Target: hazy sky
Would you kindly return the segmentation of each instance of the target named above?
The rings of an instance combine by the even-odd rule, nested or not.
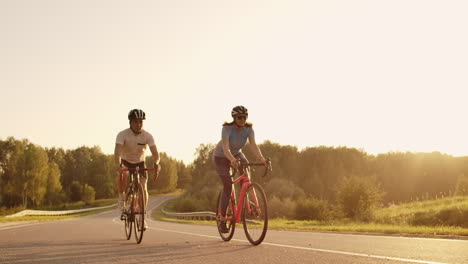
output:
[[[100,146],[105,154],[113,153],[116,133],[128,127],[127,114],[131,108],[142,108],[148,115],[144,127],[154,135],[159,150],[188,163],[193,160],[196,148],[202,143],[217,143],[220,139],[222,122],[230,120],[230,109],[240,103],[249,109],[259,144],[267,139],[284,145],[294,145],[300,148],[319,146],[344,146],[360,148],[371,154],[393,151],[439,151],[457,156],[468,155],[468,33],[468,2],[444,0],[340,1],[272,1],[250,0],[246,1],[194,0],[146,1],[84,0],[76,1],[0,0],[0,140],[13,136],[18,139],[26,138],[43,147],[62,147],[69,150],[81,146]]]

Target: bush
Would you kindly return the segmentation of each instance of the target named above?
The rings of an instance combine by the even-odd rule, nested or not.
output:
[[[303,199],[297,202],[295,212],[295,218],[299,220],[327,220],[330,216],[330,207],[326,201],[313,198]]]
[[[410,220],[410,224],[416,226],[436,226],[438,221],[435,215],[435,213],[431,212],[418,212],[414,214],[413,219]]]
[[[84,184],[81,193],[81,200],[85,202],[87,204],[89,204],[95,200],[95,195],[96,193],[93,187],[87,184]]]
[[[17,207],[9,208],[3,206],[1,207],[0,208],[0,216],[4,216],[13,214],[17,213],[26,209],[25,207],[21,206]]]
[[[183,213],[184,212],[194,212],[199,211],[200,205],[200,200],[190,196],[184,196],[177,199],[170,203],[170,206],[168,207],[171,211]]]
[[[376,182],[374,178],[354,177],[346,178],[341,182],[336,189],[336,193],[337,205],[344,216],[355,220],[368,221],[372,219],[374,211],[380,204],[384,195],[384,192],[380,190],[380,186]]]
[[[416,225],[416,226],[420,225],[427,226],[441,226],[439,225],[447,226],[451,226],[468,227],[468,209],[452,208],[448,208],[439,211],[423,212],[419,212],[414,215],[410,222],[411,225]]]
[[[98,191],[96,193],[96,199],[112,198],[116,196],[117,196],[116,187],[115,188],[115,183],[111,182],[107,182],[97,187]]]
[[[305,194],[303,189],[297,186],[291,181],[286,180],[286,179],[279,178],[275,178],[266,184],[265,189],[266,194],[270,197],[276,196],[277,197],[283,200],[287,198],[289,198],[295,200],[303,199],[305,198]]]
[[[437,217],[440,223],[444,225],[453,226],[468,227],[468,209],[452,208],[448,208],[450,209],[444,209],[440,211],[437,215]]]
[[[456,188],[455,195],[459,195],[461,196],[468,195],[468,177],[464,176],[460,176],[457,182]]]
[[[70,199],[72,202],[76,202],[81,200],[81,191],[82,185],[77,181],[73,181],[70,187]]]
[[[284,218],[282,217],[289,218],[294,218],[295,214],[296,207],[296,203],[292,200],[288,198],[282,200],[275,196],[273,196],[273,197],[268,203],[269,216],[273,218]]]

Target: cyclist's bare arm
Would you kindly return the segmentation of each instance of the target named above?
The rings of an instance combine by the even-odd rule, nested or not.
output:
[[[156,145],[152,146],[150,146],[150,150],[152,154],[153,162],[153,164],[158,165],[158,168],[155,168],[155,174],[157,174],[160,170],[161,168],[159,164],[160,162],[160,158],[159,153],[157,149]]]
[[[235,167],[236,168],[238,166],[236,158],[233,156],[230,150],[229,145],[229,138],[227,137],[222,137],[222,143],[223,151],[226,156],[231,162],[231,166]]]
[[[121,160],[121,153],[122,155],[123,145],[121,144],[116,144],[115,146],[114,155],[115,165],[116,171],[121,172],[120,168]]]
[[[263,156],[261,152],[261,151],[256,143],[255,137],[254,136],[250,136],[249,139],[250,147],[252,151],[256,156],[259,161],[266,164],[266,160]]]

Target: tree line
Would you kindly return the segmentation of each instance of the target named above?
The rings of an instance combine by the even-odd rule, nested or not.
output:
[[[73,150],[65,150],[61,148],[43,148],[24,139],[20,140],[10,137],[5,140],[0,140],[0,207],[8,208],[19,207],[23,208],[56,207],[67,203],[79,201],[90,202],[96,199],[117,198],[116,189],[114,160],[113,155],[103,154],[99,147],[80,147]],[[163,166],[158,182],[154,183],[150,175],[148,183],[150,189],[155,189],[161,192],[169,192],[179,188],[184,188],[191,180],[190,169],[183,162],[172,158],[164,153],[160,153]],[[152,164],[149,156],[147,164]]]
[[[273,216],[301,219],[321,219],[343,217],[348,218],[369,219],[374,209],[381,206],[419,200],[435,199],[441,197],[455,195],[468,195],[468,157],[455,157],[437,152],[426,153],[394,152],[376,155],[370,155],[360,149],[344,147],[311,147],[300,150],[296,147],[265,141],[260,147],[264,156],[272,159],[273,171],[266,177],[262,177],[263,169],[258,168],[253,172],[252,179],[264,186]],[[221,181],[215,171],[211,160],[214,144],[202,144],[197,150],[197,157],[192,165],[192,183],[185,195],[171,204],[172,209],[180,211],[214,210],[218,193],[221,189]],[[244,151],[248,159],[255,157],[246,146]]]
[[[274,216],[289,216],[297,218],[310,218],[313,214],[326,218],[331,204],[340,209],[340,213],[348,217],[368,217],[371,209],[377,206],[452,195],[468,195],[468,157],[455,157],[437,152],[427,153],[395,152],[376,155],[370,155],[359,149],[344,147],[311,147],[300,150],[296,147],[265,141],[260,147],[265,157],[272,158],[273,170],[267,177],[261,177],[262,169],[258,168],[252,173],[253,180],[260,183],[265,189]],[[89,202],[95,199],[116,198],[114,162],[113,155],[103,154],[99,147],[81,147],[71,150],[65,150],[61,148],[44,148],[25,140],[19,140],[12,137],[0,141],[0,207],[10,208],[14,207],[35,208],[50,206],[59,206],[70,202],[81,201]],[[175,202],[174,209],[182,211],[213,210],[221,186],[221,182],[213,167],[212,160],[213,144],[201,144],[196,151],[196,157],[192,164],[187,165],[161,152],[162,171],[156,184],[149,178],[149,189],[161,192],[168,192],[178,189],[187,189],[186,194]],[[249,148],[245,147],[245,153],[248,158],[254,157]],[[151,156],[146,163],[151,165]]]

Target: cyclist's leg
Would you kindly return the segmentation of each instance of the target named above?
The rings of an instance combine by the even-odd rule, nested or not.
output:
[[[145,204],[145,211],[146,209],[148,204],[149,196],[147,186],[147,173],[143,171],[144,172],[140,172],[140,184],[141,184],[143,188],[143,192]]]
[[[144,177],[140,179],[140,182],[143,188],[143,192],[145,203],[145,210],[148,204],[148,200],[150,198],[148,198],[149,196],[147,188],[147,178]]]
[[[122,174],[122,178],[121,176],[118,172],[116,176],[116,184],[119,197],[118,205],[120,210],[123,210],[124,203],[125,197],[125,191],[127,187],[127,183],[129,174],[128,172],[123,172]]]
[[[142,187],[143,191],[143,199],[145,204],[144,207],[144,211],[145,213],[143,217],[145,217],[144,226],[145,229],[149,227],[148,226],[146,219],[147,213],[147,208],[148,204],[149,196],[147,188],[147,173],[144,171],[140,171],[140,183]],[[142,168],[146,167],[145,166],[144,162],[137,164]]]
[[[214,157],[214,162],[215,168],[219,176],[223,183],[223,191],[221,194],[221,219],[225,221],[226,213],[226,212],[228,205],[229,198],[231,194],[232,188],[232,184],[230,175],[229,171],[230,167],[230,162],[227,158],[221,157]]]

